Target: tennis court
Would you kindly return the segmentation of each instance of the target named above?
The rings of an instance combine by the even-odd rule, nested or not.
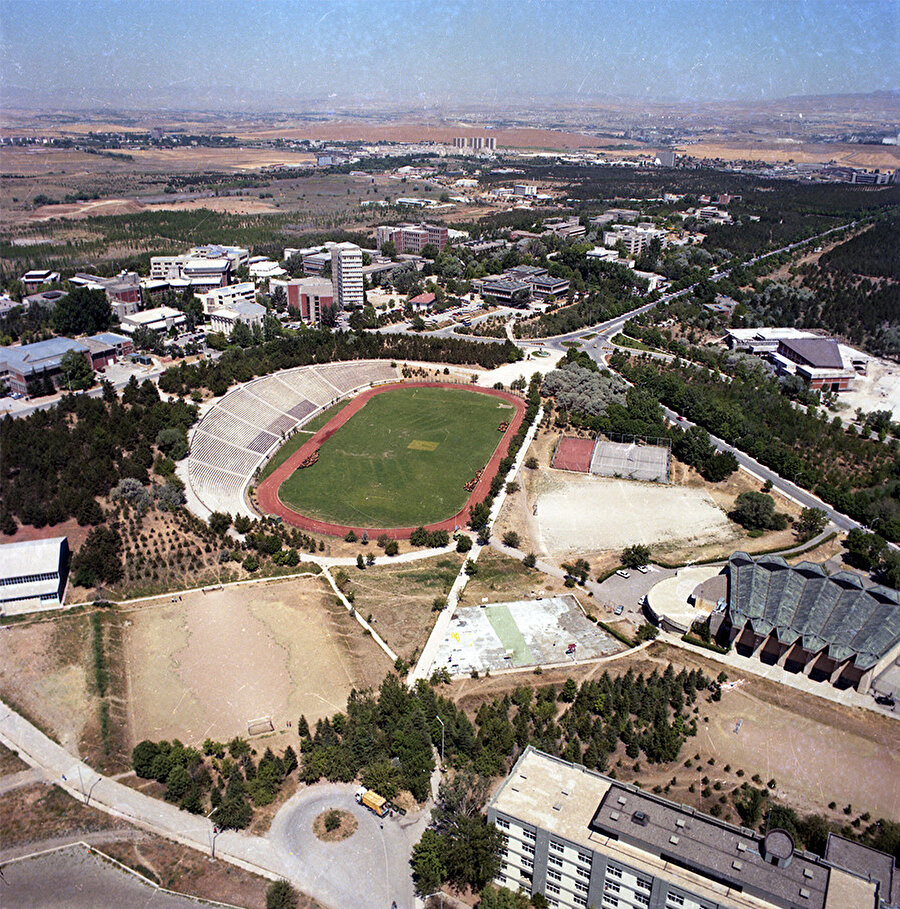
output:
[[[620,442],[597,440],[590,463],[590,472],[596,475],[665,483],[669,482],[669,447],[629,442]]]
[[[567,437],[563,437],[559,442],[555,451],[551,466],[556,469],[588,473],[590,469],[595,443],[593,439],[587,439]]]

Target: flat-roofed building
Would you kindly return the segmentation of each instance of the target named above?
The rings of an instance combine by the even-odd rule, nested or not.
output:
[[[266,312],[266,308],[260,304],[253,302],[238,302],[228,307],[215,310],[210,314],[210,319],[212,330],[229,336],[239,322],[249,326],[262,325]]]
[[[551,296],[558,298],[565,296],[568,292],[570,288],[570,284],[569,280],[548,275],[537,276],[529,280],[533,296],[543,301]]]
[[[57,607],[63,603],[68,572],[69,552],[67,537],[61,537],[0,545],[0,614],[6,615],[17,614]]]
[[[499,302],[516,305],[523,305],[531,299],[531,285],[525,281],[502,278],[498,280],[485,281],[481,286],[481,293],[483,297],[492,297]]]
[[[45,269],[37,269],[28,271],[22,276],[21,280],[27,292],[31,293],[39,289],[42,285],[49,284],[58,283],[61,275],[57,272]]]
[[[55,308],[59,301],[68,296],[67,292],[59,289],[53,289],[42,291],[23,297],[20,305],[24,306],[26,309],[33,305],[37,305],[51,308]]]
[[[127,316],[121,321],[121,330],[129,334],[133,334],[135,330],[142,327],[158,333],[165,333],[174,327],[178,328],[186,324],[186,318],[183,312],[171,307],[163,306],[140,312],[134,313]]]
[[[92,289],[102,289],[105,293],[113,311],[120,319],[138,310],[142,302],[141,283],[139,275],[135,272],[122,271],[115,276],[110,278],[84,273],[78,273],[70,279],[70,283]]]
[[[552,757],[528,746],[488,805],[487,816],[505,835],[497,884],[544,896],[551,907],[613,909],[790,909],[877,909],[880,885],[863,874],[834,865],[815,855],[799,851],[786,831],[774,830],[763,836],[619,782],[587,768]]]
[[[80,341],[89,349],[93,370],[102,370],[108,365],[133,352],[133,342],[130,337],[112,332],[102,332],[89,337],[81,338]]]
[[[218,309],[227,308],[237,303],[256,303],[256,286],[254,282],[243,282],[224,287],[214,288],[199,295],[199,299],[203,307],[204,314],[208,315]]]
[[[304,323],[310,325],[320,325],[323,309],[334,306],[334,291],[332,282],[326,279],[315,277],[308,277],[299,279],[292,279],[285,283],[286,298],[288,307],[295,312]]]
[[[332,281],[335,291],[335,299],[338,309],[343,310],[357,307],[361,308],[364,303],[364,294],[362,264],[362,250],[354,244],[348,242],[335,244],[331,247],[332,265]]]
[[[67,338],[60,337],[25,345],[0,348],[0,375],[7,383],[13,392],[31,396],[35,393],[35,383],[49,379],[55,388],[60,386],[63,381],[61,363],[65,354],[70,351],[80,352],[90,363],[90,350],[83,342]]]
[[[417,224],[402,224],[394,226],[379,226],[376,230],[376,241],[379,251],[386,242],[393,242],[397,253],[408,253],[416,255],[420,255],[425,246],[431,244],[442,252],[448,241],[448,230],[445,226],[423,223]]]
[[[641,216],[641,212],[637,210],[612,208],[593,218],[588,222],[592,228],[600,228],[613,223],[637,222]]]

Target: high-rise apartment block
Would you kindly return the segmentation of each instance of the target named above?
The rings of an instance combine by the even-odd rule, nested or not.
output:
[[[393,242],[396,252],[419,255],[426,245],[432,244],[441,252],[448,242],[448,230],[445,226],[422,223],[418,224],[407,223],[394,226],[378,226],[376,233],[376,240],[379,251],[386,242]]]
[[[364,292],[362,264],[362,250],[354,244],[347,242],[335,244],[331,247],[332,265],[332,281],[335,292],[335,302],[340,310],[356,307],[362,307],[364,303]]]
[[[486,150],[491,152],[496,150],[496,137],[470,137],[454,137],[453,142],[453,147],[461,150],[478,151]]]

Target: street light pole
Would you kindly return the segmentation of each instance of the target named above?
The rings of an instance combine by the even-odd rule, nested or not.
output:
[[[444,759],[444,753],[445,731],[445,724],[438,714],[435,718],[436,718],[442,727],[441,750],[441,764],[443,769]]]
[[[220,832],[217,826],[213,823],[209,834],[211,854],[210,859],[211,862],[215,862],[215,841]],[[210,811],[206,816],[207,820],[217,811],[219,806],[217,806]]]

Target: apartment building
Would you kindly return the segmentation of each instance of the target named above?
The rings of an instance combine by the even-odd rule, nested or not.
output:
[[[423,223],[416,224],[408,223],[395,226],[379,226],[376,230],[376,243],[379,251],[386,242],[393,242],[397,253],[420,255],[426,245],[433,244],[440,252],[444,249],[448,241],[448,230],[445,226]]]
[[[354,244],[348,242],[335,244],[331,247],[332,283],[336,292],[335,299],[338,309],[342,310],[355,307],[362,307],[364,303],[364,287],[362,265],[362,250]]]
[[[454,137],[452,141],[453,147],[460,150],[477,151],[487,150],[488,151],[496,151],[496,137],[470,137]]]
[[[764,836],[728,823],[528,747],[487,807],[487,817],[506,835],[497,883],[510,889],[543,894],[553,909],[731,909],[877,909],[882,885],[864,870],[854,871],[797,849],[791,836],[783,830],[771,830]]]

